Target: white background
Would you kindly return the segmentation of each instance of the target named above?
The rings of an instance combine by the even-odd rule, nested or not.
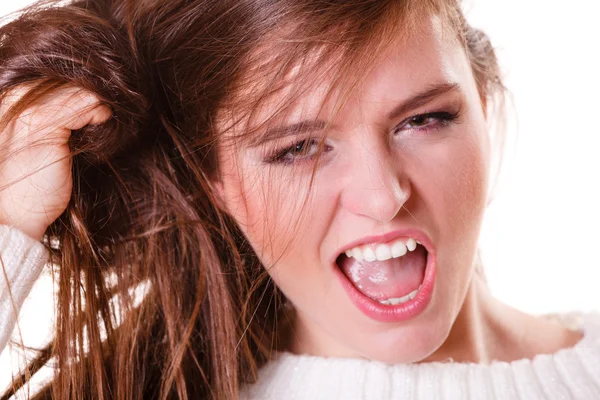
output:
[[[488,211],[481,241],[486,273],[492,292],[506,302],[528,312],[539,313],[600,310],[600,228],[600,45],[599,0],[470,0],[465,2],[467,16],[471,23],[487,32],[497,49],[516,113],[510,116],[509,142],[495,199]],[[40,345],[48,335],[48,323],[52,314],[51,283],[47,277],[42,279],[22,313],[21,326],[26,345]],[[5,351],[0,358],[0,389],[8,383],[9,354]],[[28,0],[0,0],[0,16],[27,4]]]

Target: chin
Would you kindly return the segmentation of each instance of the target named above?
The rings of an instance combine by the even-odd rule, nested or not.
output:
[[[452,325],[451,321],[446,321],[446,319],[438,318],[432,321],[424,317],[422,321],[413,321],[410,326],[403,327],[395,329],[375,335],[369,342],[364,353],[364,358],[389,364],[397,364],[418,363],[428,358],[440,348],[446,340],[449,334]]]

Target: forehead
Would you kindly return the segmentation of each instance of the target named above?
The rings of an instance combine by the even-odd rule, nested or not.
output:
[[[237,120],[244,128],[235,130],[251,137],[253,133],[263,131],[271,127],[300,120],[322,118],[328,120],[345,108],[356,106],[356,102],[372,106],[395,101],[433,85],[456,82],[470,74],[466,61],[466,55],[456,32],[444,19],[434,15],[415,20],[410,30],[399,30],[383,47],[367,46],[359,53],[328,52],[318,47],[284,68],[275,68],[278,54],[271,52],[271,56],[275,62],[271,63],[261,60],[264,79],[255,79],[260,74],[249,76],[247,85],[240,90],[243,98],[255,98],[251,111]],[[262,54],[269,54],[268,44]]]
[[[443,84],[458,84],[462,86],[471,75],[471,72],[466,54],[456,35],[449,32],[439,17],[433,16],[424,20],[408,35],[398,37],[365,74],[361,76],[355,89],[350,97],[362,104],[375,106],[389,102],[396,102],[436,85]]]

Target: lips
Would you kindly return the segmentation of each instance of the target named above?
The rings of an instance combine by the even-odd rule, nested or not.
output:
[[[423,232],[417,230],[393,231],[379,237],[368,237],[349,244],[338,252],[336,273],[350,298],[361,311],[371,318],[382,321],[401,321],[414,317],[424,310],[429,302],[432,294],[436,268],[434,248],[431,241]]]

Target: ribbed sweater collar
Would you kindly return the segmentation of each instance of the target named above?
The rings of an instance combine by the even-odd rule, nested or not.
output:
[[[327,358],[280,353],[259,371],[259,379],[256,384],[246,387],[241,396],[245,399],[312,399],[342,399],[346,400],[361,399],[437,399],[442,400],[475,399],[479,400],[494,399],[559,399],[600,400],[600,315],[595,314],[565,316],[565,320],[577,318],[576,323],[585,335],[574,347],[561,350],[553,354],[541,354],[532,359],[524,359],[508,363],[498,361],[486,364],[441,362],[391,365],[360,359]]]

